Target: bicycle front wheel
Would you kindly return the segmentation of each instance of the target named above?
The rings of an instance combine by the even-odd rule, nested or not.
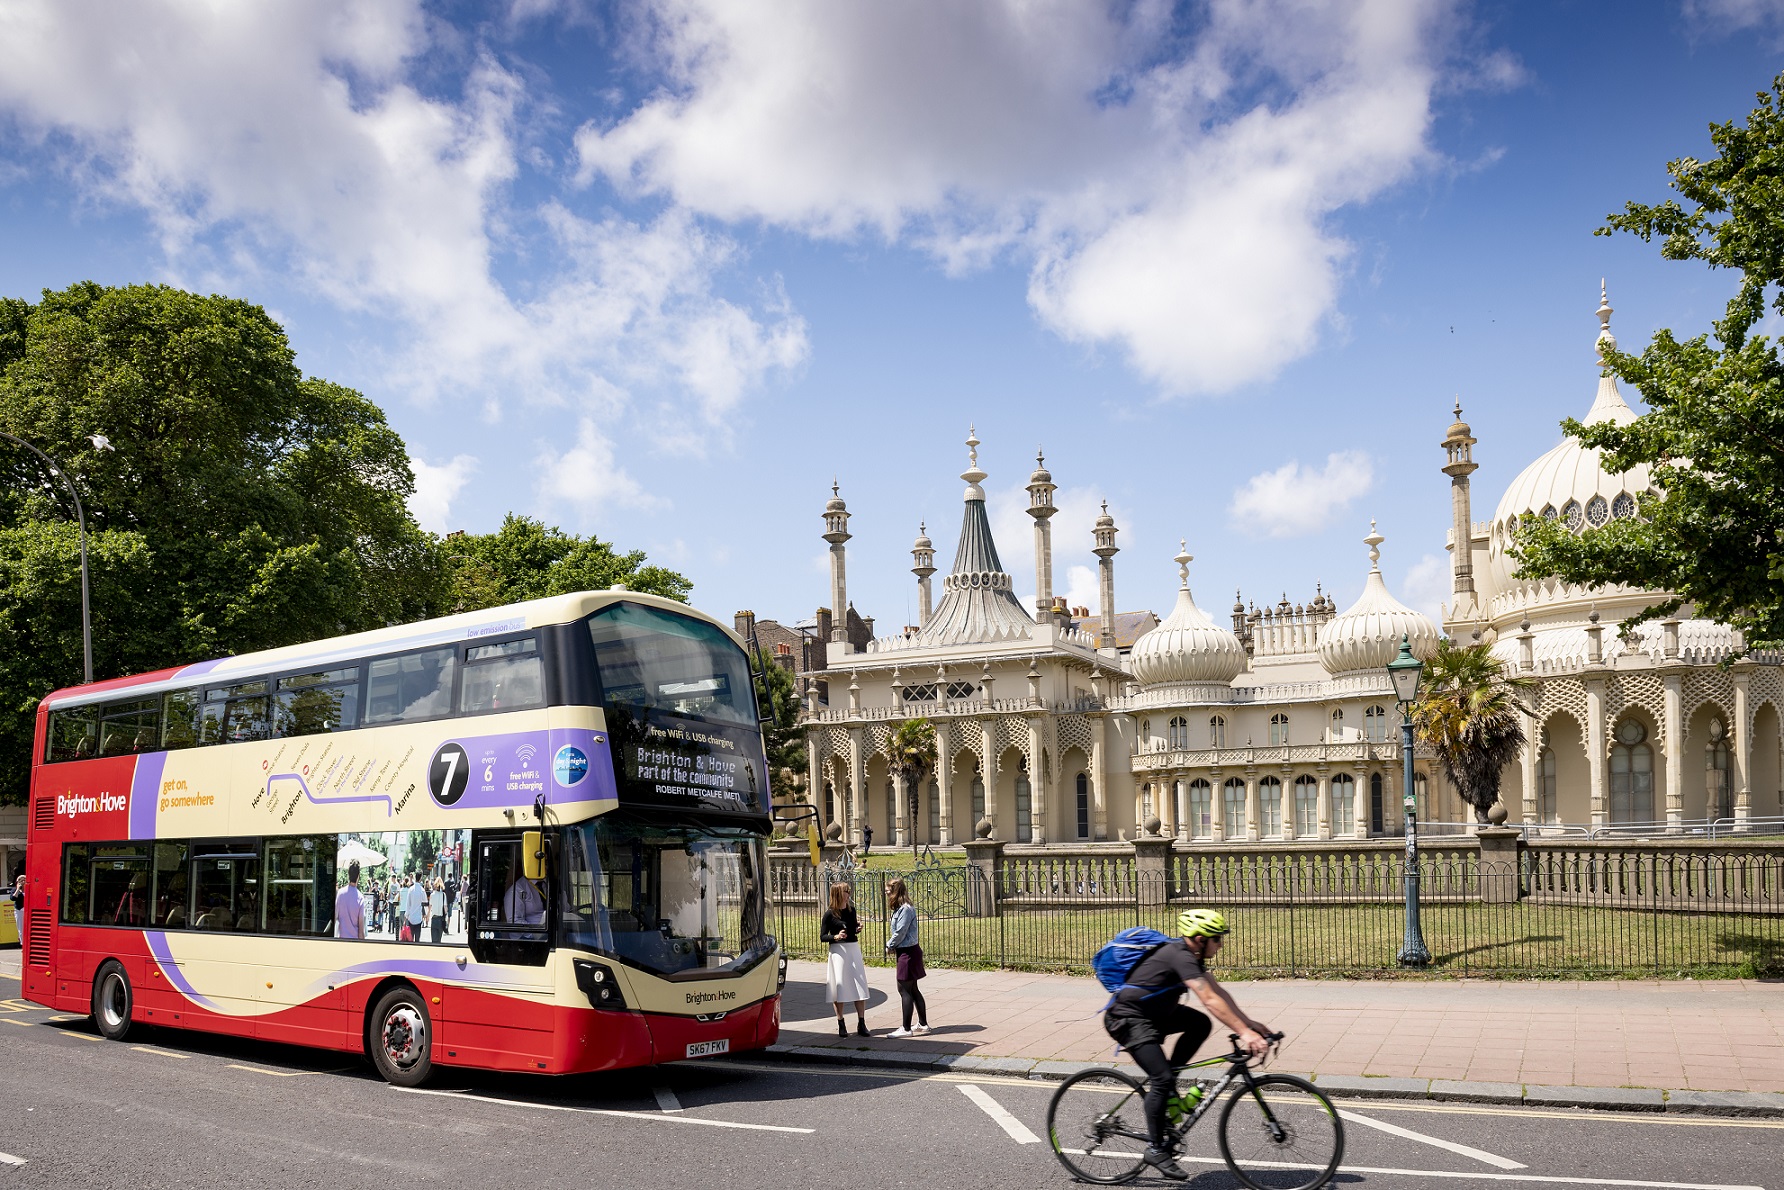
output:
[[[1047,1110],[1048,1139],[1058,1159],[1076,1179],[1099,1184],[1118,1184],[1134,1179],[1143,1167],[1143,1153],[1148,1143],[1143,1101],[1144,1088],[1139,1080],[1121,1070],[1098,1068],[1080,1072],[1065,1081],[1054,1094]]]
[[[1239,1087],[1228,1100],[1221,1115],[1219,1142],[1224,1159],[1241,1182],[1255,1190],[1311,1190],[1325,1185],[1336,1171],[1344,1153],[1343,1125],[1332,1103],[1308,1081],[1289,1075],[1272,1074],[1254,1077],[1254,1087]]]

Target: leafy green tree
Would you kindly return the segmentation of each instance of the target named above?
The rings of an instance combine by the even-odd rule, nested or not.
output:
[[[437,543],[415,525],[405,506],[414,486],[405,448],[378,408],[355,391],[300,374],[283,329],[253,304],[159,286],[105,287],[86,282],[31,302],[0,301],[0,429],[31,442],[65,467],[81,489],[91,537],[95,671],[102,678],[421,618],[444,600]],[[0,802],[23,799],[34,708],[44,693],[80,681],[80,626],[76,532],[65,494],[30,453],[0,441],[0,620],[10,631],[0,685]]]
[[[804,787],[807,762],[804,733],[798,722],[802,707],[795,676],[776,662],[768,650],[758,650],[755,662],[760,675],[756,680],[758,705],[769,712],[770,719],[763,726],[771,784],[776,794],[790,794]]]
[[[921,780],[935,768],[937,756],[934,725],[926,717],[901,721],[893,731],[888,747],[891,768],[902,776],[906,802],[907,835],[914,857],[917,853],[917,832],[915,828]]]
[[[1418,701],[1413,706],[1414,727],[1419,739],[1430,745],[1462,800],[1474,809],[1477,822],[1488,823],[1487,813],[1498,799],[1502,773],[1526,742],[1517,695],[1529,685],[1526,680],[1507,677],[1486,643],[1458,647],[1445,638],[1427,669]]]
[[[627,589],[685,601],[693,586],[685,576],[661,566],[647,565],[645,551],[617,552],[612,545],[592,537],[578,537],[528,517],[509,514],[494,533],[479,535],[455,532],[440,544],[449,585],[444,611],[464,611],[585,590],[604,590],[622,582]]]
[[[1776,494],[1784,488],[1784,370],[1773,340],[1751,333],[1769,307],[1784,314],[1784,205],[1784,78],[1781,73],[1741,127],[1731,121],[1709,127],[1717,155],[1706,162],[1685,156],[1667,164],[1675,198],[1651,205],[1631,202],[1596,234],[1631,233],[1648,243],[1658,239],[1663,257],[1737,271],[1739,283],[1713,333],[1681,341],[1664,328],[1638,356],[1605,350],[1606,370],[1637,388],[1651,410],[1628,425],[1563,423],[1566,433],[1602,451],[1604,468],[1615,473],[1646,463],[1659,496],[1641,498],[1640,515],[1571,534],[1562,523],[1529,518],[1519,533],[1520,578],[1556,577],[1587,584],[1621,583],[1672,594],[1627,620],[1624,628],[1695,605],[1696,613],[1741,629],[1750,647],[1784,648],[1784,504]]]

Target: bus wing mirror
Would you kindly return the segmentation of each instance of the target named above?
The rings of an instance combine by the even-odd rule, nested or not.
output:
[[[545,876],[543,832],[538,830],[529,830],[522,834],[523,874],[527,880],[542,880]]]

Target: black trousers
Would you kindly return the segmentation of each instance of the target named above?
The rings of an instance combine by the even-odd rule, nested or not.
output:
[[[925,1000],[918,986],[920,980],[896,980],[901,999],[903,1027],[907,1031],[912,1027],[913,1009],[919,1022],[927,1027],[927,1013]]]
[[[1208,1016],[1178,1002],[1142,1011],[1123,1011],[1124,1006],[1118,1004],[1105,1015],[1105,1028],[1132,1056],[1148,1077],[1144,1106],[1149,1135],[1154,1148],[1163,1148],[1167,1129],[1167,1102],[1173,1090],[1176,1070],[1188,1064],[1211,1032],[1212,1022]],[[1170,1034],[1180,1034],[1167,1060],[1162,1043]]]

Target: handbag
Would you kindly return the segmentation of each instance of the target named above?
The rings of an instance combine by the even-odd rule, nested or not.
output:
[[[398,940],[402,942],[409,942],[413,940],[411,929],[409,923],[405,920],[400,927],[398,935]]]

